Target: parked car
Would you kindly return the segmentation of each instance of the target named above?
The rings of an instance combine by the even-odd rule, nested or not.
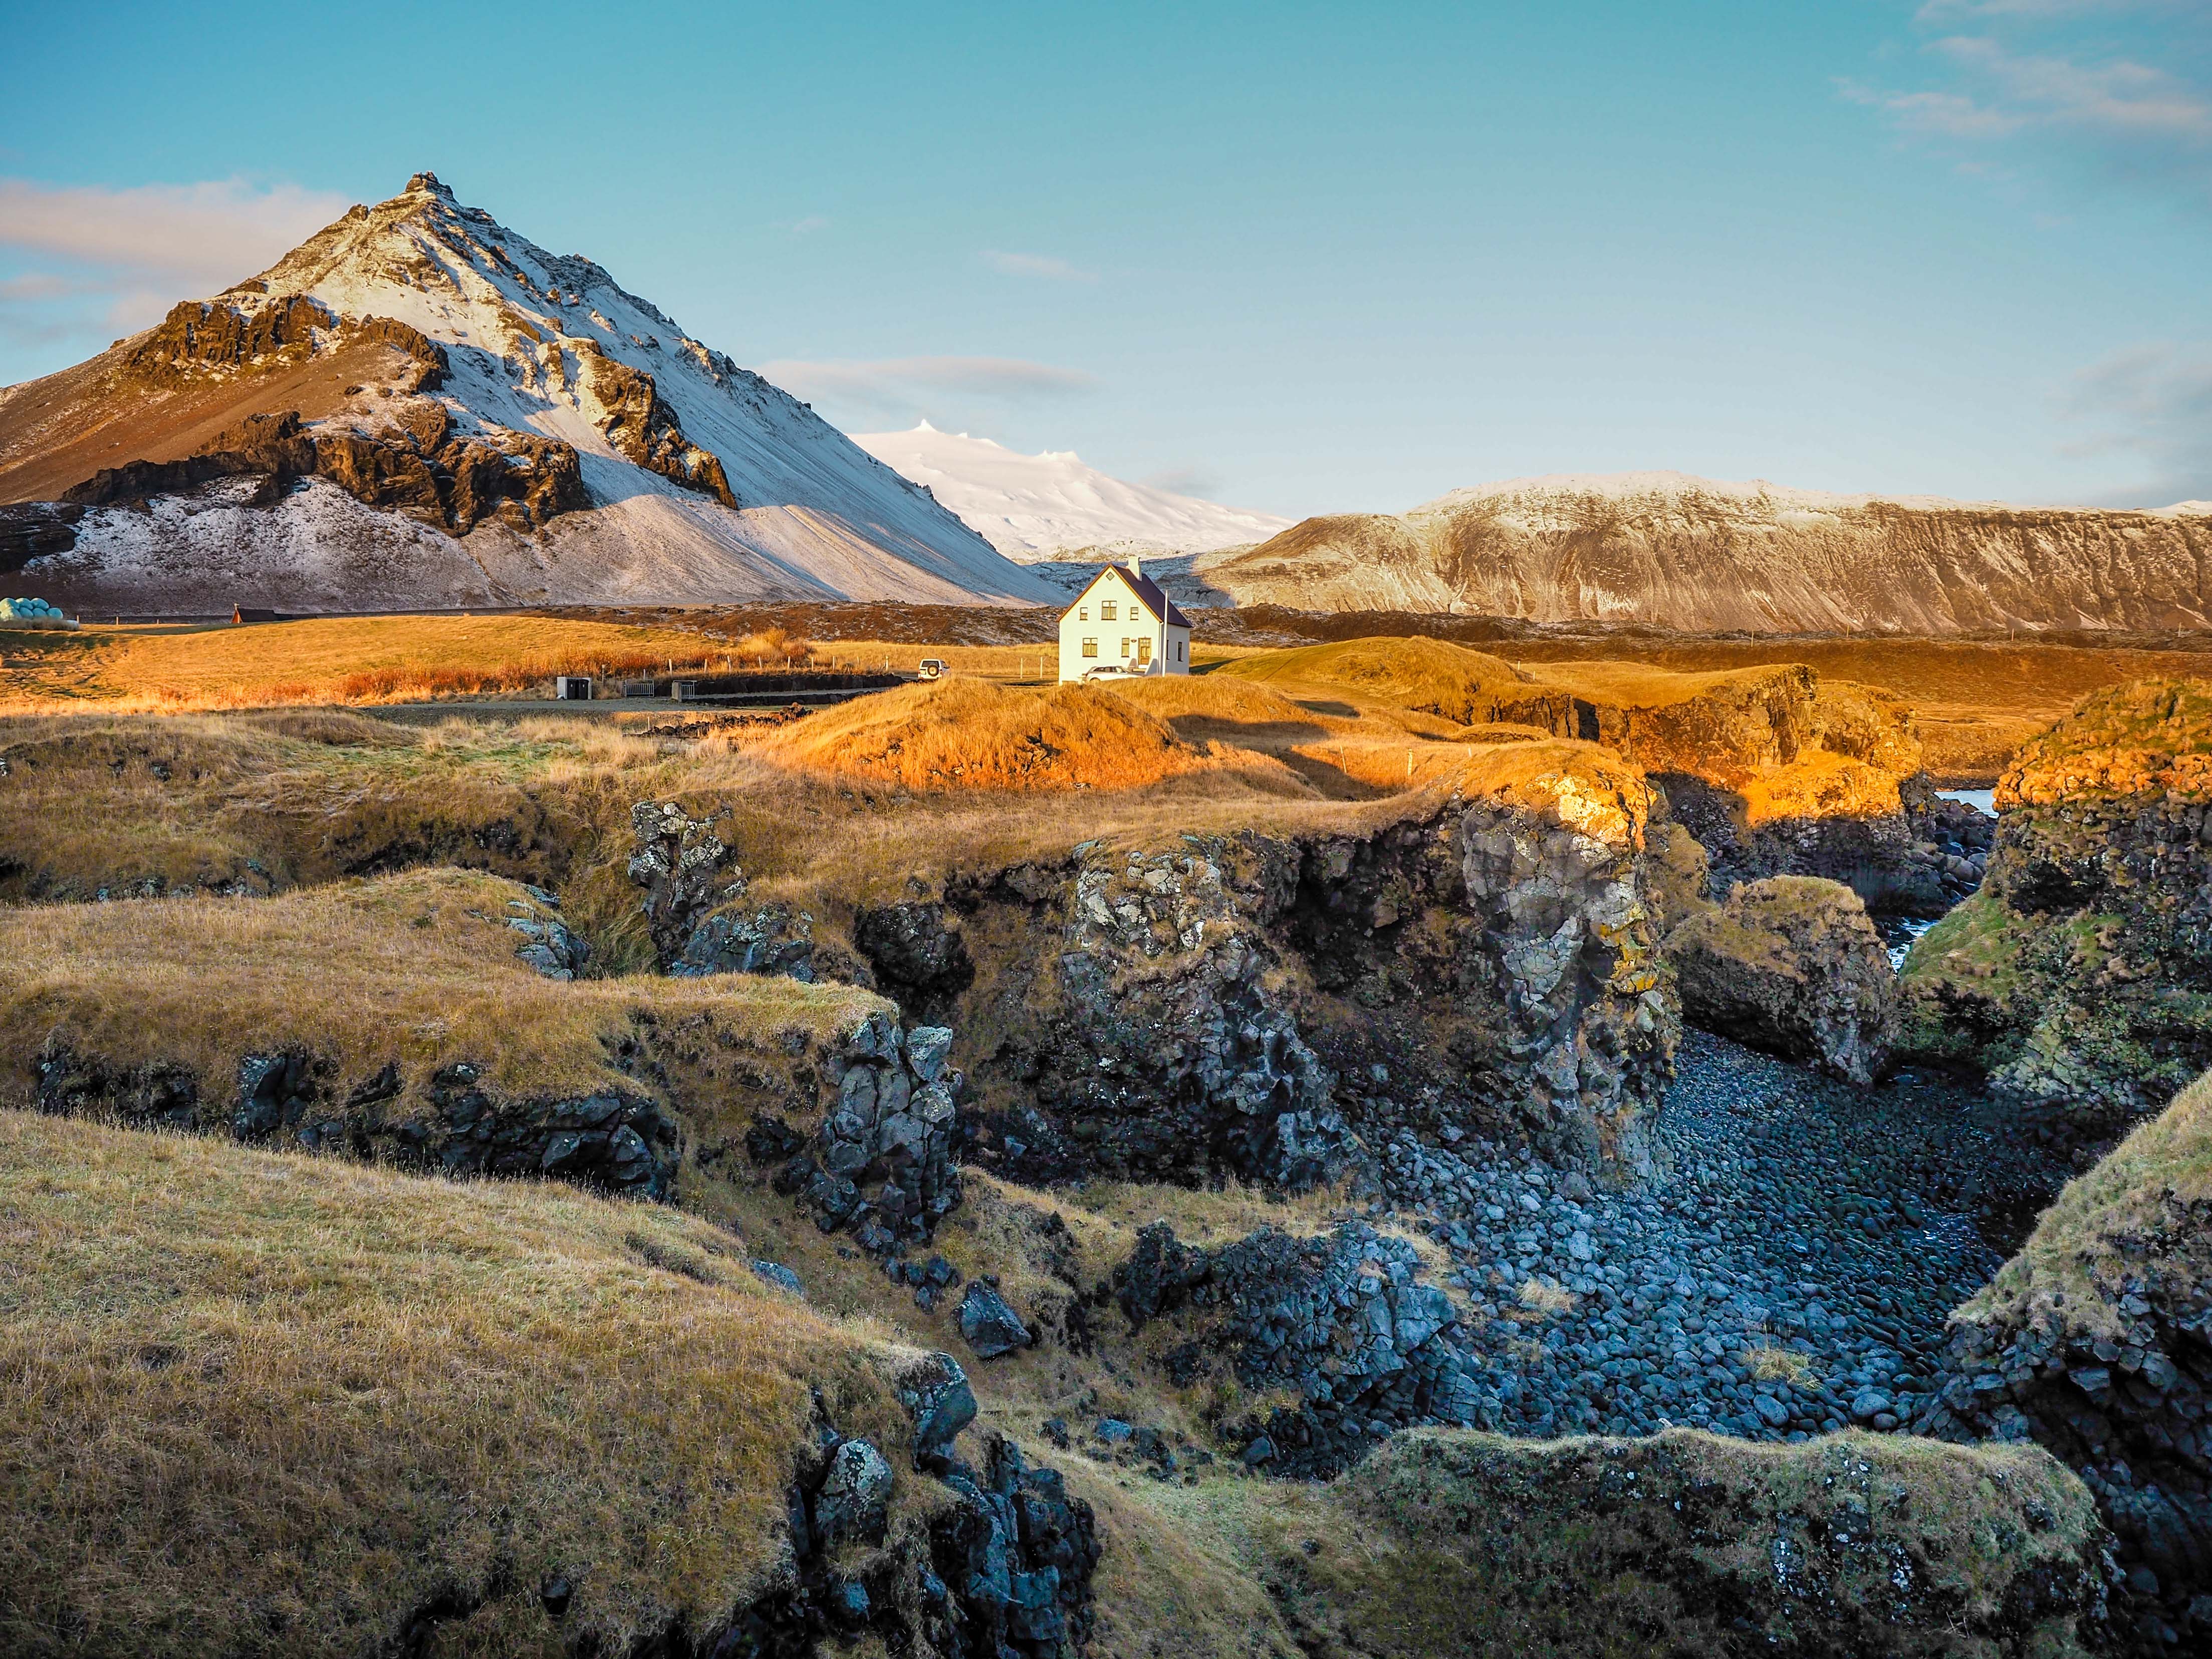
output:
[[[921,659],[918,667],[919,678],[925,680],[933,680],[942,677],[947,672],[947,664],[942,659],[931,658]]]
[[[1121,665],[1108,664],[1097,666],[1087,671],[1083,677],[1084,682],[1141,678],[1146,676]]]

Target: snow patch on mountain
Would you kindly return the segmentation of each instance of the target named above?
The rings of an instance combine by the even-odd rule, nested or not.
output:
[[[939,431],[926,420],[908,432],[855,434],[852,441],[930,494],[1010,559],[1030,564],[1093,549],[1104,557],[1149,553],[1193,554],[1252,544],[1289,527],[1292,520],[1274,515],[1238,509],[1116,478],[1085,464],[1073,451],[1024,454],[987,439]]]
[[[685,605],[762,596],[1022,605],[1057,601],[1056,588],[1009,561],[920,488],[872,457],[792,396],[697,340],[588,258],[550,254],[422,173],[398,197],[349,212],[265,270],[212,301],[247,318],[308,298],[335,316],[315,345],[371,316],[407,325],[444,349],[449,365],[434,390],[459,434],[535,434],[573,447],[590,506],[556,516],[533,535],[487,522],[433,558],[441,573],[416,598],[393,592],[393,571],[419,568],[425,543],[401,514],[338,508],[322,489],[295,492],[265,509],[270,524],[238,522],[239,556],[218,556],[205,532],[237,515],[222,507],[205,523],[183,507],[133,523],[105,514],[90,520],[72,564],[88,592],[125,593],[140,607],[167,605],[171,591],[200,585],[185,563],[220,568],[226,582],[287,608],[451,603],[458,584],[476,588],[468,604],[633,600]],[[348,386],[349,410],[317,424],[370,434],[404,404],[390,386]],[[233,380],[262,372],[258,361],[208,373]],[[388,568],[367,550],[381,537],[398,562]],[[357,597],[343,591],[347,568],[363,576]]]

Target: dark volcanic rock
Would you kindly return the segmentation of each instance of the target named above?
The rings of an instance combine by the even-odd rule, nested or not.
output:
[[[958,1310],[957,1321],[963,1339],[980,1358],[995,1358],[1029,1346],[1036,1340],[1033,1333],[995,1289],[980,1281],[970,1284]]]
[[[1137,1250],[1112,1276],[1115,1297],[1134,1327],[1166,1316],[1191,1329],[1193,1340],[1168,1355],[1170,1380],[1186,1386],[1224,1358],[1238,1382],[1255,1394],[1290,1389],[1302,1401],[1240,1426],[1249,1460],[1279,1474],[1329,1474],[1347,1467],[1389,1432],[1417,1424],[1495,1422],[1498,1399],[1462,1343],[1457,1312],[1442,1289],[1421,1281],[1419,1255],[1407,1242],[1355,1224],[1310,1239],[1267,1230],[1212,1252],[1183,1246],[1164,1222],[1142,1230]],[[1264,1455],[1248,1449],[1264,1437]]]
[[[453,434],[441,405],[428,404],[400,411],[396,424],[369,432],[328,424],[307,429],[295,411],[250,416],[192,455],[166,462],[135,461],[102,471],[63,492],[64,501],[83,507],[143,501],[155,495],[187,494],[221,477],[259,477],[266,483],[247,504],[271,505],[296,478],[324,477],[368,506],[400,512],[433,527],[464,536],[483,519],[500,514],[523,530],[540,526],[556,515],[589,505],[575,452],[560,441],[490,428],[469,435]]]
[[[331,1061],[295,1050],[247,1054],[240,1062],[234,1091],[227,1100],[209,1100],[189,1070],[158,1064],[120,1070],[56,1042],[38,1061],[38,1105],[48,1114],[95,1115],[129,1124],[231,1134],[239,1140],[356,1156],[454,1176],[552,1176],[640,1197],[665,1198],[674,1174],[676,1129],[651,1100],[620,1091],[565,1098],[509,1097],[473,1065],[458,1062],[438,1070],[418,1097],[404,1097],[397,1065],[343,1091]]]
[[[2136,1652],[2197,1651],[2212,1645],[2212,1083],[2199,1081],[2090,1173],[2072,1182],[2042,1218],[2021,1253],[1956,1314],[1940,1394],[1916,1425],[1927,1431],[1979,1438],[2034,1439],[2083,1476],[2115,1534],[2128,1580],[2118,1600],[2118,1619]]]
[[[1904,975],[1905,1042],[1919,1054],[1983,1071],[2037,1131],[2068,1144],[2094,1142],[2159,1109],[2212,1062],[2212,683],[2148,680],[2096,693],[2049,732],[2025,745],[1998,787],[1996,842],[1984,889],[1928,933],[1915,947]]]

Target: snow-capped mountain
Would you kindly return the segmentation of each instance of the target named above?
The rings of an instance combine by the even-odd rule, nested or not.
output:
[[[931,494],[1009,558],[1025,562],[1058,560],[1094,550],[1101,558],[1151,553],[1199,553],[1252,544],[1291,527],[1287,518],[1236,509],[1114,477],[1083,463],[1073,451],[1023,454],[989,440],[939,431],[926,420],[909,431],[854,435],[854,442]]]
[[[550,602],[699,602],[770,596],[1011,604],[1054,600],[1056,590],[1006,559],[920,488],[870,457],[801,403],[700,342],[587,258],[549,254],[422,173],[390,201],[355,209],[265,271],[64,373],[0,392],[0,502],[57,504],[0,508],[0,568],[27,564],[20,584],[74,605],[137,611],[216,610],[240,601],[317,610]]]
[[[1451,492],[1401,515],[1353,514],[1309,519],[1255,548],[1195,558],[1189,575],[1241,604],[1274,603],[1316,611],[1397,610],[1504,616],[1543,621],[1610,619],[1680,629],[1782,632],[1875,629],[1914,633],[2051,628],[2195,629],[2212,624],[2212,520],[2197,502],[2153,512],[2017,507],[1925,497],[1841,494],[1655,471],[1522,478]]]

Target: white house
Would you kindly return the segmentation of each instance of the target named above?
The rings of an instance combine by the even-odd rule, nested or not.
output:
[[[1158,584],[1142,574],[1139,559],[1133,556],[1127,566],[1105,566],[1060,617],[1058,678],[1063,682],[1081,680],[1087,672],[1101,667],[1118,667],[1133,674],[1189,674],[1191,625],[1188,618],[1164,593]]]

